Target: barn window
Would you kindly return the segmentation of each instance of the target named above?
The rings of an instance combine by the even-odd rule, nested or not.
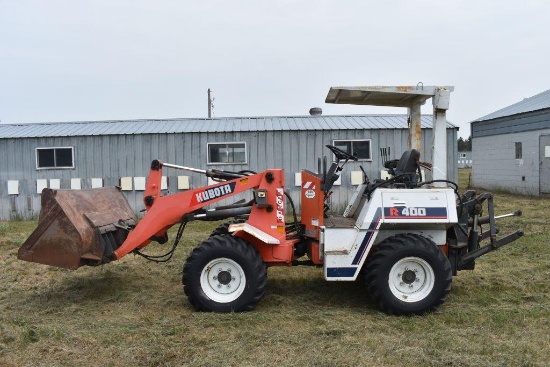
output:
[[[371,140],[365,139],[363,140],[333,140],[333,145],[338,148],[348,153],[356,156],[360,160],[372,160],[371,151]]]
[[[74,147],[52,147],[50,148],[36,148],[36,165],[37,169],[45,169],[68,168],[74,168]]]
[[[460,158],[466,158],[466,153],[460,153]]]
[[[247,163],[246,148],[246,142],[230,142],[226,143],[207,143],[207,156],[208,154],[207,163],[210,164],[243,164]]]
[[[518,159],[522,159],[522,143],[520,142],[515,142],[515,158]]]

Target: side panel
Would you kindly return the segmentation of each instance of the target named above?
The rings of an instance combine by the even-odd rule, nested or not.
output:
[[[301,220],[305,227],[305,236],[315,239],[319,239],[319,227],[324,225],[324,193],[321,187],[321,178],[312,172],[306,170],[302,170],[301,177],[301,203],[302,207]]]
[[[457,222],[454,191],[449,189],[417,189],[407,190],[381,190],[382,202],[384,209],[384,223],[418,224],[419,222],[426,223],[435,223],[444,224],[446,229]]]
[[[438,245],[444,245],[446,241],[446,230],[457,222],[454,191],[450,189],[378,189],[373,193],[370,201],[363,208],[356,223],[357,234],[352,245],[328,243],[333,237],[335,241],[350,241],[351,236],[343,236],[339,239],[332,236],[326,236],[324,245],[325,251],[324,273],[326,280],[344,280],[351,281],[356,279],[373,245],[379,243],[392,235],[400,233],[417,233],[431,239]],[[341,248],[350,251],[330,252],[325,250]],[[343,230],[331,228],[324,230],[329,231]]]
[[[324,250],[325,254],[349,254],[350,250],[358,235],[359,231],[356,227],[352,228],[324,228]]]
[[[370,248],[376,239],[381,222],[382,216],[382,206],[381,195],[375,193],[371,199],[362,209],[355,226],[357,233],[347,253],[329,253],[325,251],[324,270],[324,275],[326,280],[335,281],[339,280],[344,281],[350,281],[355,280]],[[324,243],[324,246],[330,248],[336,245]],[[369,218],[369,223],[364,225],[365,218]]]
[[[447,239],[447,231],[442,229],[428,229],[433,226],[433,224],[419,226],[413,232],[431,240],[439,246],[445,246]],[[375,245],[383,241],[387,238],[394,236],[398,234],[407,233],[411,233],[413,230],[404,228],[399,229],[395,229],[394,225],[383,224],[380,228],[380,230],[375,242]]]

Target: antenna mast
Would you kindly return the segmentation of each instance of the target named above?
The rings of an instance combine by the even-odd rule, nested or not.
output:
[[[212,106],[211,91],[209,87],[208,92],[208,118],[211,118],[211,110]]]

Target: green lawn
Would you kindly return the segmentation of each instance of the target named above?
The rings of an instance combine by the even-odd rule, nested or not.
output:
[[[453,280],[453,288],[446,303],[435,313],[417,317],[394,317],[380,312],[370,301],[361,283],[324,282],[321,269],[305,267],[269,269],[266,296],[254,311],[241,314],[195,313],[184,297],[181,284],[181,270],[188,252],[208,235],[215,224],[190,223],[172,261],[166,264],[154,264],[132,255],[106,266],[70,271],[16,260],[17,249],[36,226],[35,222],[0,222],[0,366],[181,366],[243,365],[342,366],[366,365],[371,366],[546,366],[550,365],[550,226],[550,200],[497,193],[495,201],[497,215],[522,208],[523,217],[503,220],[499,225],[502,234],[522,227],[526,234],[517,242],[479,259],[475,271],[462,271]],[[160,253],[166,251],[171,245],[151,245],[146,251]],[[460,170],[462,184],[470,171]]]

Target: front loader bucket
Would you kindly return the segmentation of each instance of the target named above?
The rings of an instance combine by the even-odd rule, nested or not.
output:
[[[125,197],[117,187],[102,188],[83,190],[61,190],[43,189],[41,200],[41,209],[38,226],[18,251],[18,259],[69,269],[76,269],[84,265],[100,265],[104,263],[104,256],[110,254],[124,242],[130,228],[136,225],[136,218]]]

